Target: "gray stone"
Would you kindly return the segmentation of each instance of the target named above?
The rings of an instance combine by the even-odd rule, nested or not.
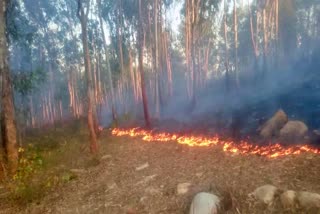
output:
[[[189,214],[217,214],[219,209],[220,200],[219,197],[213,194],[202,192],[200,193],[199,193],[194,197],[191,205]]]

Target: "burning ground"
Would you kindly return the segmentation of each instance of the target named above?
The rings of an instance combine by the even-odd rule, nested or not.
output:
[[[289,189],[300,191],[304,190],[319,193],[320,189],[319,177],[320,167],[320,156],[311,152],[304,152],[271,158],[263,155],[226,152],[223,149],[224,145],[219,143],[206,146],[191,146],[177,143],[179,136],[175,139],[170,138],[166,143],[155,139],[143,140],[146,135],[133,137],[127,135],[121,136],[113,136],[110,129],[102,133],[100,142],[101,152],[97,164],[89,167],[79,162],[88,150],[74,149],[70,150],[71,162],[66,161],[59,164],[75,173],[77,178],[51,191],[41,200],[37,200],[25,207],[3,207],[0,213],[14,213],[18,211],[22,213],[88,213],[88,209],[93,213],[187,213],[193,196],[200,191],[206,191],[218,193],[231,199],[228,204],[231,208],[227,213],[286,213],[277,202],[273,207],[268,209],[249,200],[247,195],[259,186],[266,184],[272,184],[284,190]],[[177,195],[177,184],[189,182],[193,185],[190,191],[184,195]],[[302,213],[305,211],[298,209],[289,213]],[[66,136],[59,139],[63,142],[68,141]],[[145,164],[145,169],[136,170]],[[83,137],[81,145],[86,143]],[[169,136],[160,135],[165,139]],[[77,156],[72,156],[75,152]],[[79,170],[74,170],[75,166]]]
[[[284,146],[278,143],[261,146],[262,145],[256,145],[247,141],[241,141],[237,142],[234,140],[221,140],[218,136],[212,137],[188,135],[182,135],[172,133],[160,132],[153,132],[149,130],[145,130],[141,128],[121,129],[114,128],[111,133],[115,136],[120,136],[141,137],[143,141],[150,142],[164,142],[175,141],[179,144],[184,145],[191,147],[203,147],[218,146],[222,147],[223,152],[245,155],[253,154],[254,155],[264,156],[270,158],[275,158],[283,156],[292,155],[298,155],[304,152],[307,152],[315,154],[320,154],[320,149],[306,145],[302,145]]]

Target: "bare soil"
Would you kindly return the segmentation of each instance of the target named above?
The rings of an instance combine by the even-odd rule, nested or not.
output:
[[[266,207],[248,199],[248,194],[261,185],[272,184],[284,190],[289,189],[300,191],[308,191],[320,193],[320,156],[306,153],[296,156],[290,156],[273,159],[251,155],[233,155],[223,152],[220,147],[214,147],[198,148],[179,145],[174,142],[163,143],[159,142],[145,142],[138,138],[120,137],[112,137],[109,129],[102,134],[100,142],[101,151],[99,165],[88,168],[84,168],[77,173],[78,177],[70,182],[53,190],[37,203],[33,203],[26,206],[12,206],[3,208],[0,213],[86,213],[134,214],[187,213],[193,196],[200,191],[212,192],[226,198],[226,204],[230,209],[222,213],[241,213],[245,214],[254,213],[309,213],[311,212],[298,209],[286,211],[277,203],[270,207]],[[176,189],[178,184],[187,182],[192,183],[192,189],[186,195],[177,195]],[[146,163],[150,165],[146,168],[137,172],[136,168]],[[87,155],[87,151],[83,151],[83,156]]]

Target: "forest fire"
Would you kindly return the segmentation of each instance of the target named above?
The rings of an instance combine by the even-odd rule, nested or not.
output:
[[[175,141],[179,144],[186,145],[192,147],[198,147],[221,146],[224,152],[247,155],[255,155],[264,156],[270,158],[275,158],[290,155],[297,155],[302,153],[307,152],[315,154],[320,154],[320,149],[314,148],[308,145],[295,145],[288,147],[283,146],[279,144],[274,144],[263,146],[255,145],[245,141],[240,141],[239,143],[229,140],[220,140],[218,136],[213,137],[193,136],[185,136],[181,135],[162,132],[161,133],[157,133],[139,128],[121,129],[116,128],[112,130],[112,135],[116,136],[120,136],[141,137],[143,141],[152,142],[164,142]]]

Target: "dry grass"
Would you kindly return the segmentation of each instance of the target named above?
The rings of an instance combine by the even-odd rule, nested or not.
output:
[[[57,158],[56,167],[63,165],[66,169],[75,168],[87,169],[85,173],[78,173],[78,178],[56,189],[41,200],[26,207],[11,207],[5,210],[6,213],[14,213],[18,211],[22,213],[116,213],[187,213],[193,196],[200,191],[214,192],[232,200],[226,201],[226,206],[232,208],[224,213],[260,213],[309,213],[299,209],[288,211],[283,210],[277,202],[271,207],[266,207],[248,199],[248,194],[260,185],[271,184],[283,189],[303,190],[320,193],[320,156],[305,154],[274,159],[250,155],[251,156],[232,155],[222,152],[221,148],[216,147],[202,148],[194,148],[178,145],[173,142],[166,143],[152,142],[147,143],[137,138],[117,138],[110,136],[109,131],[105,131],[101,137],[100,144],[101,152],[100,156],[111,155],[102,160],[88,158],[86,146],[81,149],[81,145],[86,145],[87,138],[82,137],[81,143],[69,142],[65,144],[74,143],[68,150],[62,149],[62,154]],[[190,182],[193,186],[192,190],[186,195],[178,196],[175,191],[178,183]],[[143,170],[136,172],[135,168],[147,162],[151,165]],[[62,148],[64,144],[57,147]]]

